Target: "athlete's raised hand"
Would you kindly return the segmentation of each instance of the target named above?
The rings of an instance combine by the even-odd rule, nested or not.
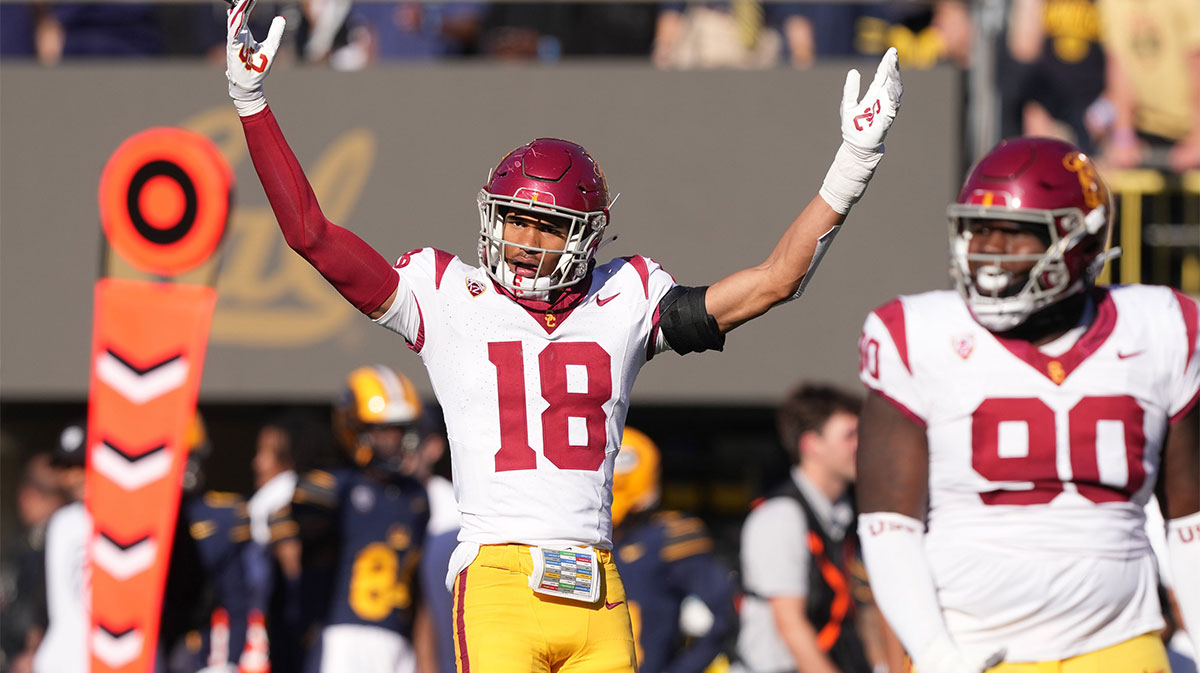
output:
[[[820,190],[820,195],[833,210],[844,215],[860,199],[882,156],[884,139],[899,110],[902,91],[896,48],[890,48],[884,55],[877,69],[874,79],[863,97],[859,98],[860,76],[857,70],[849,70],[845,81],[840,109],[842,144]]]
[[[878,67],[874,78],[863,97],[859,100],[860,76],[857,70],[851,69],[846,77],[840,111],[842,136],[844,141],[864,150],[873,150],[882,146],[885,137],[899,110],[903,88],[899,72],[897,51],[894,47],[887,50]]]
[[[257,0],[235,0],[227,13],[227,66],[226,73],[229,85],[229,93],[240,115],[247,116],[254,114],[265,108],[266,102],[263,90],[263,82],[273,65],[285,27],[285,18],[276,16],[263,43],[258,43],[249,32],[249,16]]]

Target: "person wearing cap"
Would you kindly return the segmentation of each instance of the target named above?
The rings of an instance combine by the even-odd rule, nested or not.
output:
[[[49,518],[66,502],[58,485],[56,470],[51,464],[51,453],[43,450],[29,458],[24,467],[16,498],[21,529],[17,535],[5,539],[3,559],[6,578],[0,596],[3,610],[0,614],[0,641],[3,645],[4,660],[14,673],[27,673],[31,670],[33,654],[45,631],[45,536]]]
[[[92,520],[84,505],[86,423],[81,421],[69,425],[63,430],[51,456],[60,489],[70,503],[57,510],[47,525],[45,547],[46,614],[47,630],[33,657],[33,673],[56,673],[87,670],[87,648],[83,647],[89,623],[90,590],[86,578],[86,542],[91,537]]]

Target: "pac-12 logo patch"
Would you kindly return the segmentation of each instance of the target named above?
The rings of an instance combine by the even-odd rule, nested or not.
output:
[[[477,297],[485,292],[486,288],[483,283],[475,279],[467,278],[465,281],[467,290],[473,297]]]

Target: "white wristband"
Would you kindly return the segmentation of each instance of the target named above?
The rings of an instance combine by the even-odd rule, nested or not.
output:
[[[844,141],[839,148],[825,178],[819,194],[833,210],[843,215],[848,213],[852,205],[861,198],[883,155],[882,145],[876,150],[865,150]]]
[[[264,110],[267,104],[263,90],[261,88],[253,91],[247,91],[230,83],[229,86],[229,94],[240,117],[247,117]]]
[[[1183,618],[1185,628],[1197,653],[1200,653],[1200,512],[1167,521],[1167,552],[1171,572],[1172,588]]]

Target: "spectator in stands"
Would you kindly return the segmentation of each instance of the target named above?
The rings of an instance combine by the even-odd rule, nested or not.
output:
[[[38,61],[51,66],[66,58],[87,57],[133,58],[158,56],[164,53],[165,45],[156,7],[149,3],[130,2],[126,3],[64,3],[51,5],[48,11],[40,14],[35,33]]]
[[[36,52],[34,38],[37,15],[39,8],[29,4],[3,3],[0,7],[0,56],[7,58],[32,58]]]
[[[960,0],[938,0],[932,3],[762,3],[758,0],[732,0],[728,2],[668,3],[660,15],[653,57],[656,66],[666,68],[715,67],[770,67],[785,63],[805,69],[821,59],[880,55],[893,46],[898,49],[903,67],[926,68],[944,60],[966,67],[973,25],[966,4]]]
[[[706,68],[746,68],[757,69],[773,67],[782,63],[784,51],[781,26],[787,17],[777,13],[778,6],[754,0],[731,0],[727,2],[667,3],[658,16],[652,58],[658,68],[679,69]]]
[[[1200,167],[1200,13],[1194,0],[1100,0],[1104,44],[1108,54],[1108,91],[1113,107],[1113,119],[1105,156],[1107,162],[1118,168],[1129,168],[1149,161],[1179,172]],[[1164,160],[1147,157],[1146,149],[1166,155]]]
[[[368,62],[387,60],[431,60],[466,56],[476,52],[485,4],[476,2],[431,3],[425,2],[366,2],[355,5],[350,13],[351,30],[364,38]]]
[[[880,54],[890,47],[897,47],[903,67],[922,69],[947,61],[963,69],[968,66],[970,48],[974,29],[967,4],[961,0],[936,0],[930,3],[877,3],[857,21],[855,45],[859,52],[866,55]]]
[[[1008,24],[1007,51],[1000,75],[1002,90],[1002,136],[1027,135],[1059,138],[1073,142],[1086,152],[1095,153],[1095,145],[1085,125],[1085,112],[1103,93],[1105,60],[1100,38],[1099,10],[1095,0],[1013,0]]]
[[[481,40],[481,51],[494,58],[505,60],[532,60],[554,61],[562,58],[602,56],[617,57],[626,56],[643,57],[650,52],[657,9],[653,3],[635,2],[575,3],[490,3],[484,16]]]
[[[17,491],[17,509],[23,529],[19,537],[7,538],[4,550],[5,579],[0,596],[0,637],[3,643],[4,660],[14,673],[26,673],[32,669],[32,655],[45,632],[45,536],[47,524],[54,512],[66,503],[58,484],[50,453],[43,452],[33,455],[26,464]]]
[[[740,657],[753,672],[764,673],[798,670],[808,673],[868,673],[872,670],[857,632],[849,573],[856,546],[853,505],[847,493],[855,478],[858,418],[861,402],[857,397],[827,385],[803,384],[789,395],[777,413],[778,434],[794,466],[788,479],[750,512],[743,527],[740,557],[745,595],[738,645]]]

